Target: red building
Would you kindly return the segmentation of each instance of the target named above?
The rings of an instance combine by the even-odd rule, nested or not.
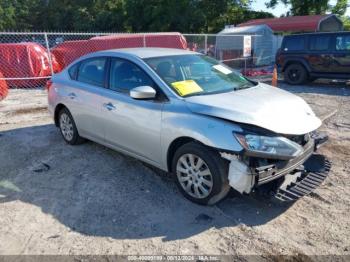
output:
[[[264,24],[268,26],[275,32],[310,32],[321,31],[325,32],[330,31],[343,31],[343,24],[341,20],[336,16],[331,14],[332,15],[320,15],[298,16],[291,16],[287,17],[275,18],[257,19],[248,21],[244,23],[238,25],[238,27],[245,26],[261,25]]]

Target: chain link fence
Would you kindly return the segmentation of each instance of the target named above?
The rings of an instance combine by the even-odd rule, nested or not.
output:
[[[76,59],[88,53],[109,49],[137,47],[162,47],[186,49],[202,53],[217,59],[246,75],[251,76],[265,75],[270,76],[272,72],[272,67],[274,60],[274,52],[260,48],[256,43],[259,36],[255,35],[251,36],[252,48],[251,56],[243,57],[243,35],[188,34],[172,33],[137,33],[133,34],[123,33],[66,33],[0,32],[0,100],[6,96],[9,90],[14,89],[43,89],[48,79],[54,74],[59,72]]]

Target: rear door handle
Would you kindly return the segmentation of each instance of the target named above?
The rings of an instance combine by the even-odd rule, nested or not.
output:
[[[116,108],[113,104],[109,102],[110,103],[106,103],[102,105],[108,110],[111,111],[111,110],[115,110]]]
[[[77,97],[75,93],[69,93],[68,96],[70,99],[75,99]]]

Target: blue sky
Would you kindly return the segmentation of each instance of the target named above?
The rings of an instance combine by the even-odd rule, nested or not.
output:
[[[285,14],[289,9],[289,7],[279,3],[274,9],[270,8],[271,9],[267,9],[265,5],[265,2],[268,2],[268,0],[255,0],[252,4],[252,9],[258,11],[267,11],[272,13],[277,17],[278,17],[282,14]],[[336,2],[336,0],[331,0],[329,4],[334,5]],[[350,16],[350,8],[348,8],[346,14],[346,15]]]

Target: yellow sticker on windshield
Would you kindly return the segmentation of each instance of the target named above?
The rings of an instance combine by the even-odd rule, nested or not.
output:
[[[197,93],[203,91],[203,89],[193,80],[185,80],[183,81],[173,82],[172,85],[176,90],[180,96],[184,96],[190,94]]]

